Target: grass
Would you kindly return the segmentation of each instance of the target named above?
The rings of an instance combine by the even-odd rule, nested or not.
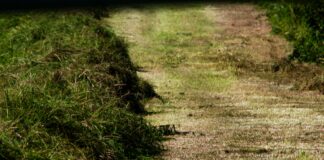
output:
[[[222,90],[229,86],[234,79],[234,75],[229,74],[219,75],[225,65],[209,63],[211,66],[206,65],[206,61],[202,57],[209,55],[213,56],[214,52],[223,46],[210,40],[213,36],[208,32],[213,32],[218,29],[213,27],[213,23],[209,18],[205,16],[205,12],[199,4],[189,3],[183,7],[168,5],[170,4],[151,5],[143,6],[143,12],[139,12],[134,8],[129,8],[118,11],[118,14],[114,14],[114,18],[107,21],[114,26],[119,25],[124,26],[133,25],[133,27],[115,27],[117,33],[125,36],[130,42],[130,55],[134,63],[146,69],[152,69],[165,74],[165,78],[177,84],[175,84],[179,90],[196,90],[215,89]],[[131,13],[135,16],[134,20],[130,17],[128,21],[123,21],[124,17]],[[152,15],[143,19],[145,13]],[[139,27],[136,19],[142,22]],[[218,83],[218,86],[213,84]]]
[[[288,1],[282,0],[284,1],[261,1],[262,6],[267,9],[268,16],[273,28],[273,32],[279,34],[283,36],[288,40],[292,42],[294,46],[294,50],[290,57],[292,59],[296,59],[300,61],[323,63],[324,53],[323,41],[324,37],[323,32],[324,22],[322,18],[320,18],[323,13],[323,7],[324,3],[320,0],[308,1],[310,2],[296,1],[297,2]]]
[[[90,10],[48,11],[29,11],[0,13],[0,137],[0,159],[136,159],[148,157],[159,152],[161,148],[160,142],[161,136],[157,130],[136,113],[144,112],[144,101],[149,98],[154,97],[155,93],[149,84],[137,77],[136,70],[128,55],[127,45],[106,26],[94,18],[95,13]]]
[[[277,68],[273,63],[286,56],[290,49],[288,43],[278,36],[270,34],[271,28],[267,23],[264,12],[257,10],[253,4],[247,3],[221,3],[193,4],[185,3],[177,5],[172,4],[142,5],[118,8],[107,20],[119,35],[123,35],[130,43],[130,57],[138,65],[142,67],[139,75],[153,83],[157,92],[165,98],[165,104],[156,99],[147,103],[147,109],[153,113],[145,117],[155,125],[170,126],[175,126],[177,131],[189,134],[183,134],[171,136],[172,140],[163,143],[170,149],[163,154],[163,158],[170,159],[276,159],[319,158],[324,153],[321,149],[320,132],[322,119],[323,96],[317,92],[305,92],[289,88],[291,83],[276,82],[281,80],[281,76],[302,82],[313,78],[307,77],[314,73],[316,78],[321,73],[311,69],[313,65],[305,66],[305,70],[300,72],[294,72],[295,68],[288,69],[279,64],[279,71],[275,72],[270,68]],[[299,78],[303,73],[310,72],[302,78]],[[265,76],[274,76],[269,79]],[[290,78],[293,73],[295,78]]]

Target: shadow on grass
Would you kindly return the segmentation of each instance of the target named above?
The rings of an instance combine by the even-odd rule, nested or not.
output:
[[[0,1],[0,12],[7,11],[19,11],[41,9],[47,10],[68,9],[82,9],[86,8],[109,7],[123,7],[141,5],[139,6],[152,5],[171,4],[178,7],[186,6],[186,4],[193,4],[216,3],[234,3],[251,2],[254,0],[190,0],[192,1],[180,0],[175,1],[169,0],[27,0],[29,1],[23,0],[7,0],[3,1]]]

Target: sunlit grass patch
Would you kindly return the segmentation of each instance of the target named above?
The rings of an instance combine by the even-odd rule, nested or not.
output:
[[[217,74],[220,72],[214,71],[206,70],[202,69],[198,70],[191,69],[193,70],[178,70],[173,72],[173,77],[174,75],[175,79],[179,79],[180,84],[179,84],[182,89],[186,90],[199,91],[199,90],[204,91],[222,91],[230,86],[231,86],[232,82],[235,80],[234,75],[229,75]],[[180,73],[182,74],[177,74]]]
[[[273,63],[278,58],[285,57],[290,50],[287,42],[269,33],[270,29],[267,23],[264,13],[256,10],[252,4],[246,4],[217,3],[205,6],[169,5],[144,5],[140,7],[121,9],[121,13],[112,14],[109,21],[116,22],[112,26],[131,41],[130,50],[132,59],[141,67],[140,76],[150,81],[164,98],[163,102],[157,99],[149,102],[147,106],[151,112],[145,117],[155,125],[174,125],[177,130],[192,133],[187,135],[175,135],[175,140],[164,142],[170,149],[166,154],[166,158],[195,159],[255,159],[261,158],[270,159],[297,159],[299,152],[306,151],[319,158],[323,151],[317,150],[320,146],[320,123],[323,118],[321,109],[323,98],[316,92],[302,92],[291,88],[291,84],[285,84],[275,81],[286,68],[282,65]],[[304,81],[296,75],[303,75],[307,77],[313,73],[306,69],[307,75],[300,72],[294,76],[286,76],[293,80]],[[292,71],[301,67],[291,67]],[[269,79],[265,76],[274,76]]]

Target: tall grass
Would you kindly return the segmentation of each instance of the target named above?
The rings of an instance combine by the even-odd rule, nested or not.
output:
[[[265,0],[260,3],[267,9],[269,18],[271,22],[274,32],[281,35],[285,36],[288,40],[292,42],[295,48],[293,54],[289,57],[292,59],[297,59],[301,61],[321,63],[324,63],[324,34],[323,30],[324,26],[324,19],[322,18],[324,14],[324,0],[300,1],[293,1],[285,0],[269,1]]]
[[[0,14],[0,159],[114,159],[135,159],[148,156],[157,153],[161,150],[160,142],[161,136],[157,130],[149,124],[140,116],[134,113],[145,111],[142,102],[146,99],[155,96],[151,86],[137,77],[136,69],[130,60],[126,44],[110,30],[95,19],[96,13],[88,10],[72,10],[68,11],[30,11]]]

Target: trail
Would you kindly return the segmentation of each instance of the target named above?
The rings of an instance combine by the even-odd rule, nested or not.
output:
[[[276,77],[275,73],[271,73],[271,64],[283,57],[287,56],[291,50],[290,45],[283,39],[270,33],[271,28],[263,11],[248,3],[238,4],[223,3],[207,4],[188,4],[174,5],[170,4],[148,5],[142,5],[115,9],[105,21],[119,34],[123,36],[130,45],[130,54],[133,61],[143,68],[144,72],[138,72],[140,76],[153,84],[157,92],[167,100],[165,104],[156,99],[149,102],[146,108],[153,113],[146,117],[155,125],[175,125],[176,129],[184,134],[170,135],[170,140],[165,142],[166,149],[161,158],[166,159],[264,159],[320,159],[324,157],[324,96],[317,91],[302,91],[294,90],[292,84],[280,84],[265,75]]]

